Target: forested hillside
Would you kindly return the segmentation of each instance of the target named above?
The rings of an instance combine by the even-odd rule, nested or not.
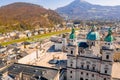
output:
[[[48,10],[44,8],[41,6],[29,3],[25,3],[19,2],[17,3],[15,3],[0,7],[0,32],[3,32],[15,30],[22,30],[33,29],[41,27],[52,27],[56,24],[58,24],[62,22],[62,18],[55,12],[52,10]]]

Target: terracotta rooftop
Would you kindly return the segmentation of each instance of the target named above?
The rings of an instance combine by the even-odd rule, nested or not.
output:
[[[116,60],[117,62],[120,61],[120,52],[116,53],[115,52],[113,58],[115,62]]]

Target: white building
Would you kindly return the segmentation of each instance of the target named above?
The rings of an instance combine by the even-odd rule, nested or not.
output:
[[[71,34],[70,35],[70,39],[68,45],[67,63],[67,80],[120,80],[120,74],[119,70],[120,66],[120,63],[118,63],[114,61],[114,56],[117,54],[114,54],[114,37],[112,35],[112,31],[110,28],[108,34],[105,38],[103,42],[103,45],[101,45],[99,33],[96,30],[94,25],[91,30],[87,35],[87,41],[85,42],[80,42],[78,45],[76,40],[75,31],[73,27]]]
[[[62,38],[60,37],[51,37],[51,41],[53,41],[55,46],[55,50],[57,51],[61,50],[59,51],[66,50],[67,44],[67,40],[64,34]]]

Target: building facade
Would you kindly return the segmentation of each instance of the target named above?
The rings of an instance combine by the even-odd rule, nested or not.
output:
[[[63,69],[47,68],[49,67],[35,66],[23,64],[15,63],[11,65],[4,69],[0,71],[0,80],[64,80],[65,70]]]
[[[100,37],[98,32],[97,31],[95,26],[94,26],[90,29],[92,30],[88,33],[86,39],[88,40],[85,42],[79,42],[79,45],[76,40],[77,40],[75,35],[75,31],[73,27],[71,34],[70,35],[68,46],[67,63],[67,80],[115,80],[112,77],[112,73],[113,69],[112,67],[114,63],[114,58],[113,60],[114,52],[114,37],[112,36],[112,32],[111,27],[108,31],[108,35],[105,37],[104,41],[100,41]],[[117,80],[119,80],[118,78]]]

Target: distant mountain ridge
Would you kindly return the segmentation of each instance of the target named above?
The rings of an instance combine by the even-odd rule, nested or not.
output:
[[[76,0],[72,2],[66,6],[58,8],[57,10],[56,8],[56,13],[57,11],[60,15],[64,16],[68,16],[73,19],[82,19],[86,20],[93,19],[120,19],[120,6],[107,6],[95,5],[87,2],[83,0]]]
[[[7,28],[7,30],[19,30],[34,29],[36,26],[41,27],[52,27],[56,24],[58,24],[62,22],[62,18],[59,15],[59,14],[52,10],[46,9],[41,6],[35,4],[20,2],[16,2],[18,3],[14,3],[1,7],[0,8],[0,26],[4,26],[0,28],[0,32],[4,30],[5,32]]]

